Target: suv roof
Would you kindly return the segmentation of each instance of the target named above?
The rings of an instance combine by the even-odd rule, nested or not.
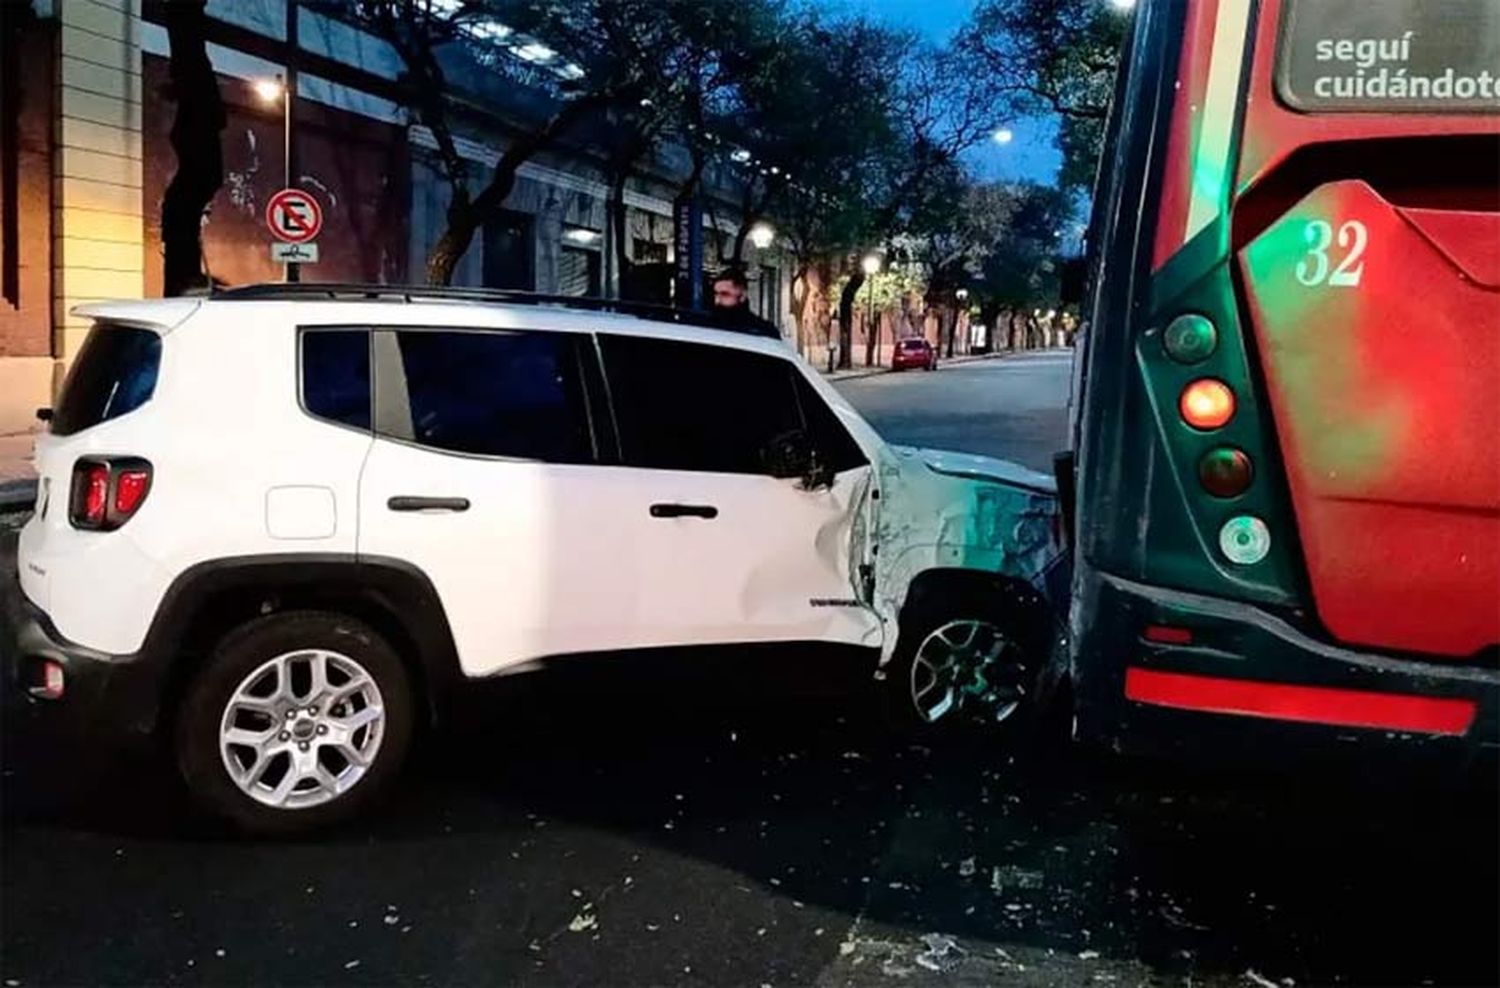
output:
[[[491,289],[459,287],[314,283],[270,283],[238,287],[201,296],[160,299],[119,300],[84,304],[72,310],[81,316],[171,331],[204,305],[266,303],[318,306],[371,305],[399,307],[402,315],[387,312],[379,321],[405,325],[424,324],[431,317],[420,315],[434,306],[460,306],[470,314],[460,322],[475,326],[474,315],[494,311],[525,311],[535,327],[556,330],[583,330],[587,328],[558,317],[577,312],[591,312],[607,320],[612,331],[636,335],[655,335],[663,329],[672,337],[753,349],[783,346],[776,340],[727,327],[711,313],[638,302]]]

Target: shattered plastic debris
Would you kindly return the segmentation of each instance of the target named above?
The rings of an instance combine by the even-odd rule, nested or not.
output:
[[[1280,988],[1277,983],[1261,975],[1253,969],[1247,969],[1244,975],[1246,980],[1262,988]]]
[[[597,916],[590,912],[584,911],[577,914],[570,922],[568,926],[569,931],[577,933],[598,929]]]
[[[962,860],[959,864],[958,873],[961,877],[969,877],[974,875],[976,871],[976,863],[975,858],[971,856]]]
[[[960,957],[964,952],[953,937],[945,934],[929,933],[920,938],[927,949],[914,958],[918,965],[931,971],[942,972],[950,969],[959,963]]]

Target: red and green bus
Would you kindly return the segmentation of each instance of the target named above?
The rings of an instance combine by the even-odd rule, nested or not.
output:
[[[1500,0],[1142,0],[1125,50],[1095,200],[1085,318],[1075,370],[1071,451],[1058,459],[1075,551],[1068,648],[1050,672],[1072,690],[1078,735],[1122,749],[1212,748],[1217,739],[1318,741],[1414,741],[1458,767],[1484,764],[1500,744]]]

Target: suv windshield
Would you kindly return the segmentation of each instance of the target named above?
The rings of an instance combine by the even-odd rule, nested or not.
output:
[[[54,411],[51,428],[54,435],[70,435],[136,410],[150,400],[156,385],[162,341],[156,332],[142,328],[118,326],[100,322],[92,329],[68,375]]]

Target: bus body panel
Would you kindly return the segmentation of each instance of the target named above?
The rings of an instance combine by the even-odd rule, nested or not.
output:
[[[1302,739],[1414,741],[1430,753],[1494,754],[1500,739],[1500,461],[1492,446],[1500,436],[1500,247],[1500,116],[1495,113],[1298,112],[1278,95],[1277,48],[1292,0],[1149,0],[1139,5],[1110,123],[1089,238],[1091,286],[1073,401],[1072,457],[1076,551],[1068,644],[1058,655],[1075,694],[1078,734],[1122,748],[1206,749],[1199,738],[1256,735],[1280,726]],[[1189,429],[1176,407],[1185,386],[1203,376],[1223,380],[1238,399],[1233,418],[1219,429]],[[1218,446],[1241,450],[1254,464],[1253,482],[1237,497],[1211,497],[1199,482],[1202,457]],[[1174,318],[1206,317],[1217,330],[1217,348],[1198,363],[1169,356],[1163,334]],[[1217,536],[1238,515],[1261,520],[1271,547],[1259,562],[1230,562]]]

